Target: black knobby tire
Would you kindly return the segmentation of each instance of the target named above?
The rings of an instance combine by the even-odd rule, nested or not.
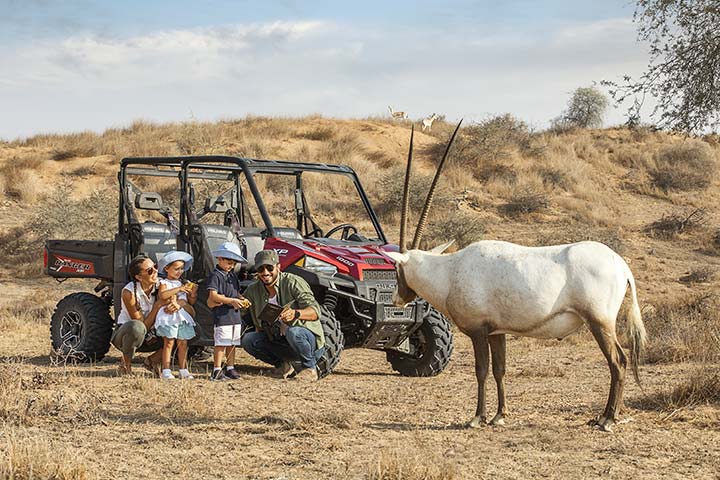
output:
[[[108,304],[100,298],[90,293],[81,292],[71,294],[62,299],[57,305],[51,319],[50,329],[53,352],[67,360],[83,361],[98,361],[103,358],[110,348],[110,340],[112,333],[113,321],[110,315]]]
[[[323,305],[321,305],[320,321],[324,332],[325,340],[325,350],[323,354],[317,362],[317,371],[320,379],[330,374],[340,361],[340,357],[344,347],[344,336],[341,330],[340,325],[334,314]]]
[[[443,315],[430,306],[425,314],[423,324],[410,337],[410,342],[415,350],[415,354],[408,354],[394,350],[388,350],[386,356],[393,369],[404,376],[421,377],[435,376],[442,372],[449,362],[453,349],[453,337],[449,322]]]

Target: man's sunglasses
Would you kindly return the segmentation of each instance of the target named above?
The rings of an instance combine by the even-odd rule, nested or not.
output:
[[[275,267],[274,265],[262,265],[256,268],[257,272],[259,272],[268,271],[266,272],[271,273],[274,271]]]
[[[147,274],[147,275],[151,275],[155,272],[157,271],[157,265],[153,265],[145,270]]]

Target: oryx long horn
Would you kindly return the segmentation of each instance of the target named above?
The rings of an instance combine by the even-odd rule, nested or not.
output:
[[[440,174],[448,155],[450,149],[463,120],[461,119],[457,125],[447,145],[443,156],[438,166],[436,173],[429,190],[426,199],[415,233],[411,249],[417,249],[419,245],[427,219],[429,213],[429,209],[432,203],[435,189],[439,180]]]
[[[407,164],[403,189],[400,230],[400,238],[399,245],[401,253],[406,251],[405,244],[406,243],[405,238],[409,201],[409,184],[413,149],[414,125],[412,125]]]

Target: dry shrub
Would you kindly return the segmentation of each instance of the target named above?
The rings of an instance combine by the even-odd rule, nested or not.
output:
[[[534,170],[542,180],[544,186],[553,188],[556,187],[567,191],[571,185],[571,181],[568,175],[564,171],[559,168],[548,166],[537,166]]]
[[[58,136],[53,146],[53,151],[51,158],[56,161],[61,161],[66,159],[82,157],[92,157],[100,154],[103,151],[101,145],[102,141],[100,136],[92,132],[77,133]]]
[[[411,454],[408,450],[401,452],[390,452],[384,451],[378,456],[376,464],[368,474],[368,478],[372,480],[451,480],[459,477],[459,473],[455,464],[443,457],[431,458],[424,456]]]
[[[687,274],[679,278],[679,281],[685,283],[690,284],[701,283],[705,283],[709,282],[715,278],[716,272],[712,269],[708,267],[700,267],[702,268],[695,269],[691,271]]]
[[[619,230],[612,228],[599,227],[586,224],[571,224],[546,232],[541,232],[535,243],[536,246],[567,244],[584,241],[596,241],[604,244],[619,254],[623,254],[626,249],[625,244]]]
[[[716,168],[716,164],[713,151],[706,143],[698,140],[688,140],[682,143],[665,147],[658,152],[655,159],[657,167],[650,172],[654,184],[664,191],[675,190],[687,191],[707,188],[713,180]]]
[[[674,413],[683,408],[692,408],[704,405],[720,405],[720,374],[708,368],[702,368],[690,374],[688,378],[668,391],[663,391],[645,398],[641,402],[639,407],[643,409],[667,411]]]
[[[6,164],[0,171],[0,175],[3,179],[5,196],[25,203],[33,203],[39,201],[44,195],[46,188],[41,178],[34,170],[11,164]]]
[[[28,431],[14,429],[6,432],[0,444],[0,478],[12,480],[83,480],[91,477],[85,464],[77,451],[68,451],[61,445],[43,438],[32,437]]]
[[[720,322],[717,317],[720,305],[720,296],[713,294],[696,294],[676,300],[671,300],[655,305],[654,309],[648,309],[644,314],[644,322],[648,331],[649,344],[647,349],[646,360],[651,363],[662,362],[672,362],[692,360],[711,361],[720,359]]]
[[[319,150],[317,157],[317,161],[321,163],[338,164],[348,164],[352,162],[354,156],[361,154],[363,150],[359,142],[355,136],[351,135],[344,135],[324,143]]]
[[[368,160],[381,168],[386,169],[396,166],[398,163],[397,159],[390,158],[384,151],[378,150],[374,150],[376,151],[369,152],[365,155]]]
[[[427,231],[421,244],[421,248],[431,248],[451,240],[455,240],[455,247],[459,249],[481,239],[486,231],[484,224],[474,214],[467,212],[460,211],[450,213],[443,215],[437,214],[433,216],[436,220],[429,222]]]
[[[380,200],[375,204],[375,208],[379,215],[389,216],[395,214],[399,216],[401,211],[403,188],[405,176],[405,171],[401,168],[397,168],[386,171],[377,183],[376,190]],[[425,203],[427,193],[432,183],[433,176],[416,173],[410,177],[409,200],[409,211],[418,217]],[[433,209],[445,211],[451,207],[453,199],[451,193],[439,185],[435,191],[433,202]]]
[[[27,277],[36,277],[42,275],[42,251],[45,241],[49,239],[112,239],[117,227],[117,194],[115,189],[107,188],[94,191],[86,198],[79,200],[71,200],[72,183],[66,182],[60,184],[50,195],[45,205],[37,209],[26,225],[12,229],[0,235],[0,252],[4,257],[5,264],[15,266],[17,275]]]
[[[462,129],[458,133],[454,146],[450,154],[454,164],[474,169],[483,163],[489,161],[494,162],[508,158],[516,151],[524,152],[532,148],[532,134],[526,124],[510,114],[495,116]],[[446,148],[446,141],[441,141],[431,146],[426,153],[439,162]]]
[[[610,157],[617,163],[628,168],[652,169],[655,166],[651,154],[646,149],[642,149],[637,146],[622,145],[617,148]]]
[[[506,203],[499,208],[500,212],[509,217],[518,217],[529,214],[539,212],[545,209],[549,206],[549,200],[546,193],[532,187],[528,186],[515,192],[508,198]]]
[[[195,122],[182,123],[179,128],[178,137],[176,140],[177,147],[181,154],[186,155],[196,155],[219,154],[224,153],[225,149],[221,138],[217,136],[218,125],[214,124]]]
[[[317,126],[308,130],[304,130],[294,135],[296,136],[294,137],[316,141],[328,141],[332,139],[337,135],[337,131],[334,127],[330,126]]]
[[[668,240],[673,238],[681,233],[696,230],[706,224],[707,214],[704,209],[695,209],[686,215],[684,214],[675,213],[664,215],[659,219],[646,226],[643,230],[650,237]]]
[[[493,162],[488,162],[481,165],[473,172],[476,179],[482,182],[503,182],[509,185],[513,185],[517,183],[518,179],[518,174],[514,168],[504,164]]]

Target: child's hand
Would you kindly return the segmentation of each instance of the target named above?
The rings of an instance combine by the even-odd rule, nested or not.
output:
[[[192,295],[193,293],[197,291],[197,285],[194,283],[189,281],[187,282],[181,286],[181,291]]]
[[[231,298],[230,301],[230,305],[236,310],[242,309],[247,307],[244,306],[245,304],[241,299],[237,298]]]
[[[246,309],[250,307],[252,304],[250,300],[241,295],[240,294],[239,299],[241,303],[241,307],[240,308]]]

